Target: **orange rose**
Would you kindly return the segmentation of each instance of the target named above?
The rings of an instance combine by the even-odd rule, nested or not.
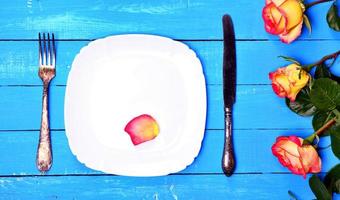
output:
[[[306,179],[306,174],[311,173],[317,173],[321,171],[321,160],[315,148],[311,145],[302,145],[304,139],[294,136],[290,136],[288,137],[278,137],[275,144],[272,147],[272,153],[278,158],[280,163],[291,171],[295,174],[301,175]]]
[[[292,64],[282,68],[277,69],[277,71],[269,73],[269,77],[272,81],[272,87],[274,91],[278,96],[282,97],[286,97],[290,99],[291,101],[295,101],[297,95],[303,87],[305,87],[308,82],[310,75],[305,71],[299,65],[295,64]]]
[[[266,5],[263,9],[262,14],[263,19],[265,23],[265,28],[267,32],[275,35],[279,35],[282,41],[286,43],[290,43],[296,39],[301,33],[303,22],[303,16],[304,8],[303,4],[296,0],[266,0]]]

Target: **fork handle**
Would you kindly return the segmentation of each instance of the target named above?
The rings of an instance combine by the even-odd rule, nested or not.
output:
[[[51,142],[50,137],[49,119],[48,102],[48,98],[49,90],[48,92],[49,85],[50,84],[45,82],[43,88],[42,110],[41,127],[40,129],[39,142],[37,153],[36,163],[37,167],[41,172],[45,172],[49,170],[51,166],[52,162]]]

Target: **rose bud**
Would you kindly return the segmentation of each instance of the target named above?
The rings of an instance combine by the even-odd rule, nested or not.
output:
[[[278,35],[283,43],[290,43],[296,39],[301,33],[303,22],[303,16],[304,8],[303,4],[298,1],[300,0],[266,0],[266,4],[262,12],[262,16],[265,23],[265,30],[271,34]]]
[[[285,67],[284,67],[277,69],[277,71],[269,73],[269,77],[272,81],[272,86],[273,90],[278,96],[282,97],[286,97],[290,99],[291,101],[295,101],[297,95],[300,91],[301,89],[305,87],[308,82],[311,76],[298,65],[296,64],[292,64]]]
[[[321,160],[315,148],[311,145],[302,145],[304,139],[294,136],[287,137],[278,137],[275,144],[272,147],[272,152],[278,159],[281,164],[289,169],[292,173],[296,174],[301,175],[306,179],[306,174],[311,173],[317,173],[321,171]]]

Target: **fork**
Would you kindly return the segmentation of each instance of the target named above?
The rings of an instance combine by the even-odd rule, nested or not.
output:
[[[39,143],[37,153],[36,163],[38,170],[44,173],[49,170],[51,166],[52,162],[52,156],[50,135],[49,120],[48,102],[49,90],[49,86],[50,82],[55,76],[56,72],[55,68],[56,60],[56,53],[54,36],[53,32],[51,39],[49,32],[47,35],[47,40],[44,32],[42,38],[39,32],[39,71],[38,73],[43,83],[42,113],[39,139]]]

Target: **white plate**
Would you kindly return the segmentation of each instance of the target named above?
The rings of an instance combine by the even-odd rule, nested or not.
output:
[[[205,81],[201,64],[195,53],[182,43],[164,37],[149,35],[132,34],[112,36],[91,42],[80,51],[73,62],[68,78],[65,99],[65,123],[66,133],[72,153],[83,163],[90,168],[112,174],[131,176],[158,176],[180,171],[193,162],[194,158],[198,155],[204,134],[206,114],[206,94]],[[133,118],[142,114],[148,114],[154,117],[160,126],[160,133],[155,139],[136,146],[133,145],[128,134],[124,130],[125,125]]]

